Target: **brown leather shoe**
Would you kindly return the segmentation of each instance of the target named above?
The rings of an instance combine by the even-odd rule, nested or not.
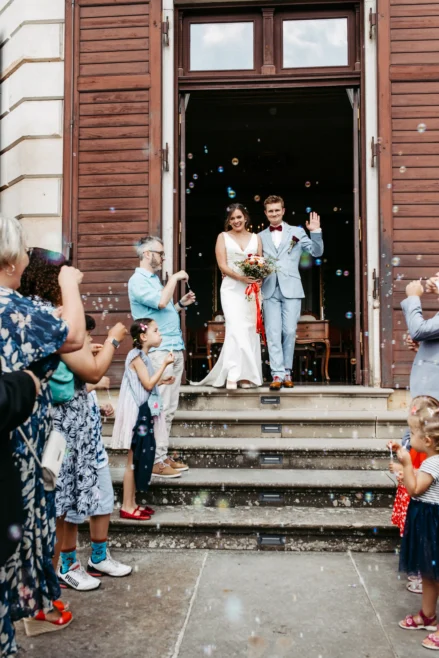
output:
[[[294,384],[292,380],[291,379],[287,380],[288,379],[284,380],[283,384],[282,384],[284,388],[288,388],[290,389],[294,388]]]
[[[281,379],[278,377],[274,377],[269,387],[269,390],[275,391],[279,391],[282,387],[283,383]]]

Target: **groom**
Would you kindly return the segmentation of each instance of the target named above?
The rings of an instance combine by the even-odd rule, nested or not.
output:
[[[264,201],[265,214],[271,225],[259,234],[262,242],[264,256],[273,258],[276,262],[277,271],[266,278],[262,285],[264,320],[272,377],[271,390],[278,390],[282,387],[293,388],[292,371],[297,325],[301,312],[301,299],[305,297],[299,271],[300,256],[304,250],[314,257],[320,257],[323,253],[323,243],[319,214],[312,212],[306,226],[311,236],[311,240],[303,228],[288,225],[283,220],[285,209],[283,198],[277,196],[270,196]]]

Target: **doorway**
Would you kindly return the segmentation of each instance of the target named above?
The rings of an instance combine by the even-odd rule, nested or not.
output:
[[[358,241],[359,175],[359,149],[355,139],[358,96],[355,90],[340,88],[308,89],[291,90],[201,91],[182,96],[182,151],[180,159],[181,209],[181,264],[189,272],[192,289],[196,290],[198,302],[187,314],[186,325],[190,376],[196,381],[202,378],[208,366],[204,357],[207,322],[221,314],[220,297],[221,274],[217,268],[214,251],[217,236],[223,229],[229,203],[240,202],[249,209],[253,231],[258,232],[268,225],[264,212],[263,200],[272,193],[284,197],[286,210],[285,222],[304,227],[310,210],[318,212],[321,217],[325,249],[322,259],[302,257],[301,274],[306,296],[302,305],[302,313],[329,321],[331,348],[329,371],[332,383],[359,383],[361,314],[360,287],[360,253]],[[295,380],[304,383],[321,383],[319,350],[298,345],[295,361]],[[269,370],[266,366],[264,376],[269,380]]]

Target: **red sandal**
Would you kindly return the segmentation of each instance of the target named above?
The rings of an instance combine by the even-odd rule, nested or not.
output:
[[[422,643],[422,647],[432,650],[439,651],[439,638],[437,635],[431,634],[427,636]],[[427,644],[427,641],[431,642],[433,644]]]
[[[418,630],[437,631],[438,627],[438,623],[435,615],[430,618],[426,617],[426,616],[421,609],[418,615],[422,618],[422,623],[417,623],[414,615],[409,615],[402,621],[398,623],[401,629],[408,630]]]
[[[153,515],[155,514],[155,510],[152,508],[146,505],[142,505],[138,508],[143,512],[141,513],[145,513],[149,515]]]
[[[120,518],[125,519],[141,521],[150,520],[151,516],[148,512],[142,512],[140,506],[137,506],[134,511],[133,513],[129,513],[121,509],[120,512]],[[137,514],[136,513],[136,512],[141,512]]]
[[[27,636],[36,636],[45,633],[61,630],[69,625],[73,619],[71,611],[61,611],[61,615],[56,621],[50,621],[46,619],[46,615],[43,611],[39,611],[35,617],[24,619],[25,630]]]

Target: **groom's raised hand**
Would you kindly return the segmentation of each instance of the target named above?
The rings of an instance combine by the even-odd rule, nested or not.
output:
[[[306,222],[306,228],[311,232],[321,229],[320,222],[320,216],[315,212],[311,212],[310,215],[309,221]]]

